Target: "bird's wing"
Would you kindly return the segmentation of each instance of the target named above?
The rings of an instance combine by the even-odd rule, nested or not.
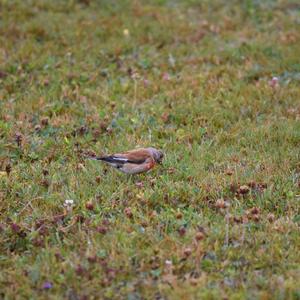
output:
[[[141,164],[152,158],[151,154],[146,149],[142,148],[141,149],[137,149],[129,151],[122,153],[118,153],[111,156],[113,157],[117,160],[123,161],[127,163],[140,164]]]
[[[134,164],[140,165],[146,162],[153,161],[153,159],[151,155],[147,149],[142,148],[120,153],[118,153],[111,155],[99,157],[88,157],[91,159],[95,160],[99,160],[107,162],[107,163],[115,165],[120,166],[124,165],[125,163]]]

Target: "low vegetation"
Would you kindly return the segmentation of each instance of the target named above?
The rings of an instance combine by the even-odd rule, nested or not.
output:
[[[44,0],[38,1],[0,0],[0,299],[300,299],[299,212],[300,190],[300,60],[300,7],[297,1],[154,0],[148,1]],[[132,149],[139,146],[154,146],[165,151],[164,163],[147,174],[129,177],[96,161],[85,160],[85,154],[104,154]]]

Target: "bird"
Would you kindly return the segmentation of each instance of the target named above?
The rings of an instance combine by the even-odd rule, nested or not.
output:
[[[149,171],[154,168],[155,164],[161,164],[164,156],[163,151],[159,150],[152,147],[142,148],[135,149],[120,153],[116,153],[111,155],[96,157],[88,157],[89,159],[102,161],[106,163],[124,173],[130,175],[144,173]]]

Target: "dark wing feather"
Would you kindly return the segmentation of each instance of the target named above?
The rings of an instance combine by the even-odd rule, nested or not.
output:
[[[105,157],[98,157],[95,159],[99,160],[107,162],[107,163],[118,164],[122,165],[126,163],[139,164],[141,164],[145,162],[145,159],[129,159],[121,157],[113,156],[109,156]]]
[[[120,158],[113,156],[107,156],[105,157],[98,157],[97,160],[105,161],[105,162],[109,163],[118,164],[122,164],[127,163],[128,160],[124,158]]]
[[[145,159],[141,159],[137,160],[139,159],[133,160],[131,159],[127,161],[128,163],[137,164],[143,164],[145,161]]]

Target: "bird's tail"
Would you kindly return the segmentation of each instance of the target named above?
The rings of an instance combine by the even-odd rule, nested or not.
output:
[[[100,160],[111,164],[119,163],[123,163],[122,164],[126,161],[124,159],[120,159],[113,156],[106,156],[102,157],[96,157],[96,160]]]
[[[98,157],[94,156],[84,155],[84,158],[91,160],[104,160],[103,157]]]

